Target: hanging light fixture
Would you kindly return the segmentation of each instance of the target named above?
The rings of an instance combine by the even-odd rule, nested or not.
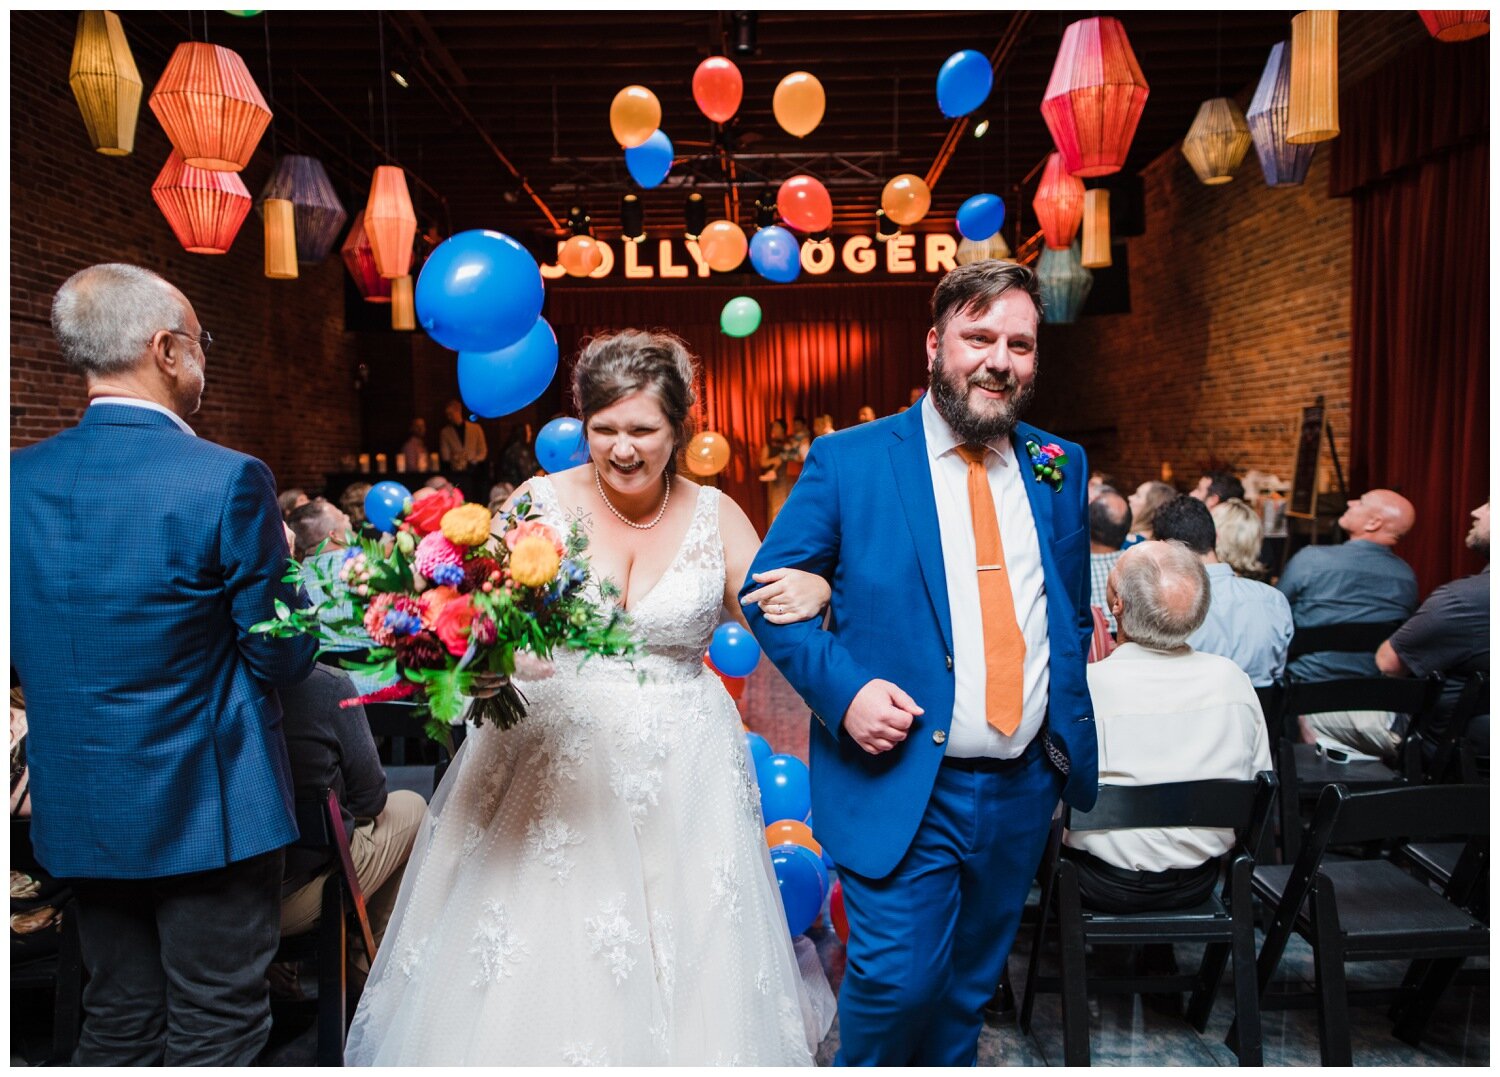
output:
[[[1315,145],[1294,145],[1286,141],[1290,95],[1291,57],[1288,42],[1279,42],[1272,48],[1246,117],[1266,184],[1271,187],[1297,186],[1303,184],[1315,150]]]
[[[390,281],[391,292],[390,299],[391,303],[392,329],[399,331],[412,331],[416,329],[413,280],[411,274],[395,278]]]
[[[684,215],[685,224],[684,231],[685,238],[689,240],[696,240],[707,224],[707,207],[701,193],[693,192],[688,197],[685,204]]]
[[[1202,102],[1182,144],[1181,151],[1200,181],[1206,185],[1220,185],[1230,182],[1251,145],[1252,139],[1247,122],[1238,104],[1228,97],[1217,97]]]
[[[230,49],[202,42],[184,42],[177,47],[149,99],[150,106],[173,145],[181,152],[188,166],[216,171],[241,171],[248,163],[273,115],[242,58]]]
[[[1083,210],[1081,265],[1088,269],[1109,267],[1112,263],[1110,228],[1109,191],[1103,187],[1086,190]]]
[[[1473,39],[1489,32],[1489,11],[1417,11],[1431,36],[1443,42],[1459,42]]]
[[[1287,142],[1300,145],[1330,140],[1339,134],[1338,109],[1338,11],[1302,11],[1292,18],[1289,108]]]
[[[186,164],[180,151],[174,150],[152,186],[152,196],[182,246],[193,254],[224,254],[229,250],[250,208],[251,199],[243,182],[236,173],[195,168]]]
[[[997,232],[985,240],[977,241],[961,238],[958,244],[954,260],[957,265],[966,265],[985,260],[1012,260],[1012,253],[1001,232]]]
[[[69,75],[69,81],[93,146],[99,152],[113,157],[132,153],[142,91],[142,82],[118,16],[110,11],[82,11],[79,16]]]
[[[392,301],[392,282],[380,275],[364,224],[364,213],[362,209],[356,216],[341,250],[342,259],[366,302],[377,303],[387,303]]]
[[[300,262],[311,264],[323,261],[331,250],[348,219],[348,214],[334,190],[323,166],[317,158],[301,155],[288,155],[280,158],[260,195],[261,205],[268,199],[286,199],[295,206],[295,222],[297,257]]]
[[[877,231],[875,238],[878,242],[885,243],[902,234],[899,224],[889,217],[883,209],[876,209]]]
[[[1066,28],[1041,106],[1043,117],[1070,173],[1079,177],[1094,177],[1116,172],[1123,166],[1149,92],[1122,24],[1114,17],[1102,16],[1076,21]]]
[[[1044,234],[1047,247],[1064,250],[1071,245],[1082,221],[1085,191],[1082,180],[1069,173],[1061,153],[1053,152],[1048,158],[1032,205]]]
[[[1042,251],[1037,264],[1036,273],[1043,303],[1044,321],[1050,324],[1069,324],[1076,319],[1092,287],[1093,273],[1082,266],[1078,244],[1065,249],[1046,248]]]
[[[417,221],[403,170],[398,166],[383,165],[376,168],[364,216],[364,225],[381,275],[392,279],[409,274],[417,226]]]
[[[631,242],[640,243],[646,239],[643,216],[643,208],[637,195],[632,193],[623,195],[620,206],[621,238]]]
[[[271,279],[295,279],[298,275],[294,209],[293,203],[284,199],[269,199],[262,202],[260,209],[263,220],[265,244],[265,276]]]

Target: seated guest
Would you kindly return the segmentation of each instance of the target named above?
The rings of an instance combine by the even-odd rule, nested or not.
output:
[[[835,432],[836,429],[830,414],[825,413],[814,417],[812,428],[812,438],[814,438]]]
[[[1388,676],[1423,677],[1435,672],[1446,675],[1444,692],[1430,731],[1435,737],[1444,731],[1466,674],[1489,669],[1489,565],[1479,573],[1450,582],[1436,589],[1409,620],[1379,648],[1374,659],[1379,669]],[[1488,557],[1489,544],[1489,502],[1472,512],[1474,522],[1466,537],[1466,546]],[[1489,714],[1476,715],[1459,734],[1471,743],[1480,756],[1489,756]]]
[[[287,524],[291,529],[295,538],[294,556],[300,560],[310,556],[326,541],[325,551],[330,552],[343,549],[346,539],[354,529],[349,516],[322,497],[308,502],[291,513],[287,519]]]
[[[1166,482],[1150,481],[1141,484],[1128,499],[1132,515],[1132,529],[1123,548],[1127,549],[1139,543],[1153,538],[1152,521],[1158,508],[1178,495],[1176,490]]]
[[[1283,673],[1294,625],[1286,597],[1267,584],[1237,577],[1231,566],[1221,563],[1216,554],[1214,520],[1204,502],[1189,495],[1180,495],[1159,509],[1155,519],[1156,539],[1180,542],[1202,560],[1210,585],[1211,598],[1209,610],[1201,626],[1189,637],[1188,644],[1196,651],[1228,658],[1244,671],[1256,688],[1273,684]]]
[[[435,475],[424,482],[424,489],[437,490],[445,489],[453,485],[447,478],[441,475]]]
[[[350,485],[339,495],[338,503],[343,512],[349,517],[351,524],[359,533],[364,534],[370,530],[364,513],[364,503],[372,484],[366,482],[357,482]]]
[[[1105,489],[1113,489],[1110,477],[1104,473],[1098,470],[1091,472],[1088,482],[1087,491],[1088,502],[1092,503]]]
[[[1349,623],[1402,622],[1416,610],[1418,589],[1414,571],[1393,549],[1415,523],[1415,511],[1409,500],[1390,490],[1376,489],[1351,502],[1338,522],[1350,539],[1341,545],[1305,547],[1292,557],[1276,586],[1288,598],[1296,628]],[[1305,716],[1302,721],[1302,739],[1380,757],[1390,757],[1400,744],[1400,732],[1392,728],[1396,715],[1382,711],[1353,711]],[[1299,679],[1313,681],[1380,676],[1373,654],[1320,653],[1301,656],[1290,663],[1289,672]]]
[[[506,502],[514,491],[514,485],[506,480],[493,485],[490,490],[488,506],[493,515],[501,512]]]
[[[1091,605],[1103,611],[1110,633],[1116,631],[1116,624],[1107,607],[1106,588],[1109,575],[1122,554],[1121,548],[1131,528],[1132,516],[1130,505],[1116,490],[1106,487],[1089,503]]]
[[[365,896],[372,934],[378,948],[395,905],[402,874],[427,806],[420,794],[405,789],[387,793],[386,779],[362,705],[341,710],[340,702],[358,695],[348,675],[320,664],[303,683],[281,692],[283,723],[296,797],[316,802],[323,790],[332,788],[340,802],[356,877]],[[322,852],[293,846],[287,849],[282,888],[281,933],[287,935],[310,931],[319,921],[323,881],[339,869]],[[356,992],[368,974],[370,961],[359,932],[350,934],[349,956],[350,972]]]
[[[1247,780],[1272,766],[1260,705],[1247,676],[1227,658],[1196,652],[1186,642],[1205,617],[1211,602],[1208,578],[1199,558],[1178,542],[1151,542],[1126,552],[1109,577],[1108,600],[1119,626],[1121,644],[1109,657],[1086,667],[1098,738],[1100,784],[1130,786],[1205,780]],[[1195,827],[1064,833],[1065,854],[1077,863],[1084,903],[1100,911],[1125,912],[1191,907],[1208,897],[1218,878],[1218,858],[1233,848],[1233,832]]]
[[[1245,494],[1244,485],[1229,471],[1213,471],[1201,476],[1190,496],[1201,501],[1210,509],[1223,502],[1232,499],[1243,499]]]
[[[856,425],[861,424],[875,420],[876,416],[875,409],[870,405],[866,404],[861,406],[858,411],[857,416]]]
[[[425,459],[428,450],[425,440],[426,428],[425,419],[419,416],[412,419],[409,429],[409,437],[403,444],[401,452],[404,458],[406,470],[416,471],[425,469]]]
[[[278,494],[277,500],[283,519],[287,519],[292,511],[308,503],[309,497],[305,491],[299,488],[290,488]]]
[[[1211,507],[1211,513],[1216,532],[1215,551],[1220,562],[1230,565],[1237,576],[1265,582],[1268,568],[1258,559],[1264,540],[1263,522],[1260,515],[1243,500],[1232,498]]]

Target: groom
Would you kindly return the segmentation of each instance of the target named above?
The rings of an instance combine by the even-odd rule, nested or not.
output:
[[[974,1065],[984,1008],[1001,976],[1059,796],[1086,808],[1097,796],[1097,746],[1084,669],[1091,624],[1088,596],[1087,464],[1081,449],[1016,420],[1034,381],[1040,299],[1033,272],[1012,262],[984,261],[952,270],[935,289],[927,349],[930,392],[900,414],[819,439],[750,572],[788,565],[823,575],[833,586],[829,620],[773,625],[752,605],[745,612],[765,651],[814,711],[810,750],[817,837],[839,865],[850,929],[847,968],[839,999],[841,1065]],[[1042,477],[1027,444],[1065,450],[1060,480]]]

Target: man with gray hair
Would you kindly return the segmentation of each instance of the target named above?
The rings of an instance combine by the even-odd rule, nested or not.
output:
[[[289,550],[271,472],[261,461],[199,439],[187,422],[201,404],[210,337],[185,296],[155,273],[127,264],[102,264],[75,273],[53,300],[52,323],[63,357],[86,381],[89,405],[78,426],[12,454],[12,653],[27,699],[35,849],[41,864],[74,887],[83,960],[89,972],[76,1065],[242,1065],[252,1063],[266,1041],[271,1019],[265,974],[278,942],[283,848],[297,836],[291,775],[276,689],[295,685],[312,670],[316,644],[250,632],[297,596],[283,580]]]

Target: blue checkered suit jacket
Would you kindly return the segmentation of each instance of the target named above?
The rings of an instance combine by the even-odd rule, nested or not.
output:
[[[276,688],[297,683],[311,671],[316,651],[312,640],[280,641],[248,633],[249,626],[273,615],[273,599],[295,600],[284,576],[287,553],[271,472],[261,461],[189,435],[160,413],[122,405],[95,405],[75,428],[12,454],[12,656],[26,694],[36,853],[49,872],[62,877],[147,878],[211,869],[283,846],[296,837],[292,785]]]

